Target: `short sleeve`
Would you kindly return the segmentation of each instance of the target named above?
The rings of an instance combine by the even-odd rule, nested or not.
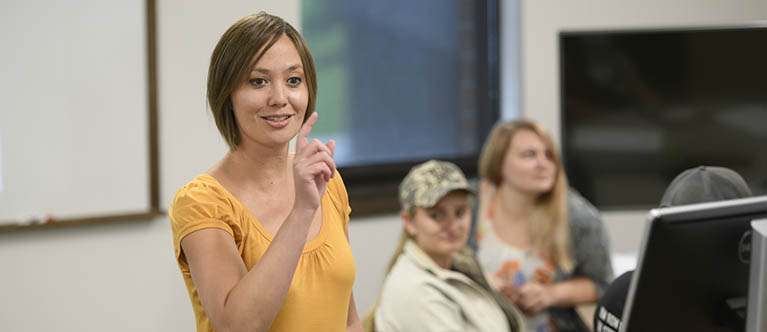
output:
[[[330,196],[337,210],[338,214],[342,216],[342,220],[345,232],[348,232],[348,223],[350,218],[351,208],[349,204],[349,200],[347,191],[341,175],[337,171],[329,184],[327,192]]]
[[[169,209],[169,214],[172,231],[175,254],[180,265],[186,268],[187,264],[181,249],[180,242],[187,235],[195,231],[206,228],[218,228],[224,230],[234,237],[234,231],[230,223],[232,218],[232,208],[229,200],[223,193],[207,184],[192,182],[179,189]]]

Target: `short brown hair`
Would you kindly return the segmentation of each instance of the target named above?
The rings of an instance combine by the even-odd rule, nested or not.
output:
[[[265,52],[276,43],[279,38],[283,36],[289,37],[296,48],[301,59],[309,95],[304,121],[314,112],[317,89],[316,73],[313,59],[307,45],[297,30],[281,18],[264,12],[243,17],[227,29],[218,42],[212,54],[209,68],[207,86],[207,99],[218,129],[230,148],[234,151],[239,144],[241,137],[233,109],[231,98],[231,94],[242,82],[246,80],[253,65],[258,62]]]

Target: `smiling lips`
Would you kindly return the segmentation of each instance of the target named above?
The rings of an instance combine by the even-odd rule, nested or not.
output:
[[[274,115],[276,116],[272,116],[260,117],[263,119],[271,126],[275,128],[281,128],[286,126],[289,122],[289,119],[294,115]]]
[[[455,242],[459,240],[461,238],[458,235],[454,234],[447,234],[446,236],[446,240],[449,242]]]

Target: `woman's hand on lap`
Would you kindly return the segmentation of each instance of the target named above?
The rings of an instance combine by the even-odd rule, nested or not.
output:
[[[551,285],[545,285],[532,281],[521,286],[518,291],[518,296],[514,301],[527,315],[533,315],[549,307],[554,303],[553,296],[553,290]]]

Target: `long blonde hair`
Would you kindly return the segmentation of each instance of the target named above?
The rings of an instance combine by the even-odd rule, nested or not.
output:
[[[404,227],[403,228],[398,243],[394,252],[390,259],[384,274],[384,281],[399,258],[399,257],[404,251],[405,243],[413,237],[408,233]],[[366,332],[375,332],[374,319],[375,313],[379,305],[382,291],[381,289],[374,303],[365,315],[362,321],[363,327]],[[411,219],[414,218],[416,207],[412,207],[405,211]]]
[[[478,172],[481,179],[486,180],[499,187],[503,180],[502,168],[505,157],[514,136],[519,130],[529,130],[537,134],[544,143],[551,154],[551,158],[557,169],[555,181],[551,190],[539,196],[536,201],[533,214],[534,218],[529,224],[533,248],[546,257],[559,268],[566,272],[571,272],[574,266],[567,211],[567,200],[568,182],[564,172],[559,154],[550,135],[537,123],[526,119],[520,119],[496,124],[487,139],[480,155]],[[488,217],[480,215],[479,219]]]

